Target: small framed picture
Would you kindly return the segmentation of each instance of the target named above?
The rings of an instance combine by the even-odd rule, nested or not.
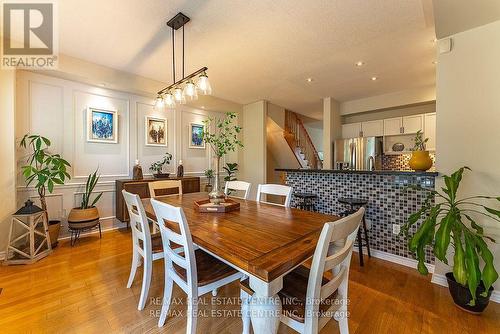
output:
[[[118,116],[117,111],[111,110],[107,110],[96,108],[89,107],[87,111],[87,142],[108,143],[118,143]]]
[[[189,148],[204,149],[205,149],[205,143],[203,139],[204,125],[195,123],[190,123],[189,140]]]
[[[146,116],[145,119],[145,140],[146,146],[167,146],[167,119],[161,118]]]

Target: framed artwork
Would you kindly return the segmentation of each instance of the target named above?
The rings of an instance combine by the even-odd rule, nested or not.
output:
[[[204,149],[205,149],[205,143],[203,140],[204,124],[190,123],[189,140],[189,148]]]
[[[118,143],[118,116],[117,111],[100,109],[96,108],[89,107],[87,111],[87,142],[110,143]]]
[[[163,118],[159,118],[147,116],[145,118],[145,140],[146,146],[167,146],[167,120]]]

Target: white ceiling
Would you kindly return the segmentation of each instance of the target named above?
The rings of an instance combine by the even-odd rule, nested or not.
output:
[[[245,1],[223,0],[147,0],[66,0],[59,1],[60,33],[60,52],[81,59],[166,82],[171,83],[171,31],[164,23],[181,10],[193,20],[186,25],[186,74],[203,66],[208,66],[214,96],[244,104],[264,99],[312,117],[321,118],[321,97],[330,96],[342,101],[435,84],[435,78],[435,47],[431,41],[435,36],[433,22],[426,4],[430,0],[310,0],[259,0]],[[360,59],[367,63],[359,69],[353,64]],[[372,76],[380,77],[378,81],[370,81]],[[315,79],[312,83],[305,82],[308,77]]]

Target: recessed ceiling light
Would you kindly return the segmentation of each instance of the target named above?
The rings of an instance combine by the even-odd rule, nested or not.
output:
[[[435,61],[432,61],[432,64],[436,65],[437,63],[436,59]]]
[[[311,82],[314,80],[311,78],[307,78],[306,81],[310,83]]]
[[[359,61],[354,64],[358,67],[359,67],[363,66],[365,63],[363,61]]]
[[[437,38],[433,38],[431,41],[433,42],[431,43],[436,43],[438,41]]]
[[[106,87],[107,85],[107,84],[103,82],[103,83],[98,84],[102,87]]]
[[[378,77],[374,76],[370,78],[372,79],[370,80],[374,81],[378,80]]]
[[[205,106],[201,106],[202,109],[205,109]]]

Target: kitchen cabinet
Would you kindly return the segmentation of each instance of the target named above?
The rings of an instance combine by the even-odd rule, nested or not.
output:
[[[406,116],[402,118],[402,134],[414,134],[418,132],[423,130],[423,115],[414,115],[410,116]]]
[[[383,121],[383,128],[384,126],[383,132],[384,136],[397,135],[403,134],[402,133],[403,121],[403,117],[395,117],[397,118],[393,118],[385,119]]]
[[[342,138],[345,139],[361,137],[361,123],[349,123],[351,124],[346,124],[342,125]]]
[[[436,147],[436,113],[431,113],[427,114],[424,114],[424,137],[429,139],[426,145],[427,150],[431,151],[435,151]]]
[[[361,125],[362,136],[365,137],[372,137],[383,136],[384,134],[384,130],[383,132],[384,127],[383,120],[374,120],[376,121],[372,121],[362,122]]]

